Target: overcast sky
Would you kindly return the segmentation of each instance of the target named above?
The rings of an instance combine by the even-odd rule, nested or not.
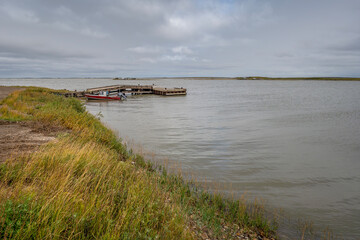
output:
[[[194,0],[27,0],[0,0],[0,77],[130,77],[183,76],[227,76],[231,77],[256,75],[267,76],[360,76],[360,0]]]

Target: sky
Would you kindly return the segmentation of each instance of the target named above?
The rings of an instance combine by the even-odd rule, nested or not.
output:
[[[33,77],[177,77],[199,76],[232,77],[243,76],[296,77],[327,76],[360,77],[360,0],[216,0],[30,0],[0,0],[0,78]]]

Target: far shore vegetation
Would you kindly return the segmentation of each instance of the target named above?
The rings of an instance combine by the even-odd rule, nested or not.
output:
[[[145,80],[166,79],[179,79],[200,80],[298,80],[319,81],[360,81],[360,77],[273,77],[253,76],[249,76],[245,77],[234,77],[236,78],[230,77],[155,77],[143,78],[127,77],[121,78],[123,77],[116,77],[112,79],[114,80]]]
[[[141,156],[131,152],[111,130],[105,127],[97,117],[88,113],[79,99],[67,98],[55,94],[49,89],[29,87],[22,91],[16,91],[0,102],[0,120],[5,121],[35,121],[45,125],[55,125],[67,129],[54,140],[42,146],[34,152],[8,158],[4,163],[0,163],[0,239],[242,239],[276,239],[277,221],[265,217],[264,205],[255,202],[249,203],[244,200],[231,200],[220,195],[204,191],[195,184],[184,180],[180,175],[170,174],[163,168],[157,168]]]
[[[235,79],[244,80],[313,80],[332,81],[360,81],[360,78],[348,77],[270,77],[254,76],[250,76],[248,77],[238,77]]]

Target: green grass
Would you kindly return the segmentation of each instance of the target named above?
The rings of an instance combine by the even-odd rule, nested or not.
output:
[[[156,169],[151,163],[144,161],[143,157],[129,153],[113,132],[107,128],[94,116],[88,113],[80,101],[51,94],[50,90],[41,88],[29,88],[24,91],[15,92],[1,102],[0,118],[15,121],[39,121],[44,124],[61,126],[70,130],[66,133],[58,136],[56,140],[44,145],[34,153],[11,159],[0,165],[0,238],[25,239],[191,239],[197,239],[206,230],[208,237],[230,239],[242,230],[261,232],[265,237],[274,235],[275,226],[265,218],[263,206],[259,204],[248,204],[244,201],[227,199],[219,195],[202,191],[192,183],[188,183],[180,176],[169,174],[164,170]]]
[[[360,81],[360,78],[348,77],[276,77],[270,77],[254,76],[251,76],[247,77],[237,77],[234,79],[243,80],[309,80],[328,81]]]

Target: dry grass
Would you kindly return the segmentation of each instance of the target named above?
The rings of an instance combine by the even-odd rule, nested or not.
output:
[[[106,128],[97,118],[86,112],[84,107],[77,99],[67,99],[49,93],[48,89],[30,88],[22,92],[15,92],[3,101],[0,110],[0,118],[11,120],[25,120],[30,119],[47,124],[64,126],[72,131],[57,137],[56,141],[43,145],[37,152],[9,160],[0,166],[0,238],[27,239],[100,239],[190,239],[207,237],[214,238],[237,238],[240,233],[258,231],[264,236],[272,236],[274,228],[263,216],[263,205],[255,203],[250,205],[240,200],[225,199],[218,194],[211,194],[203,191],[194,184],[185,182],[181,176],[167,173],[164,169],[160,171],[140,156],[127,151],[125,147],[112,131]]]

